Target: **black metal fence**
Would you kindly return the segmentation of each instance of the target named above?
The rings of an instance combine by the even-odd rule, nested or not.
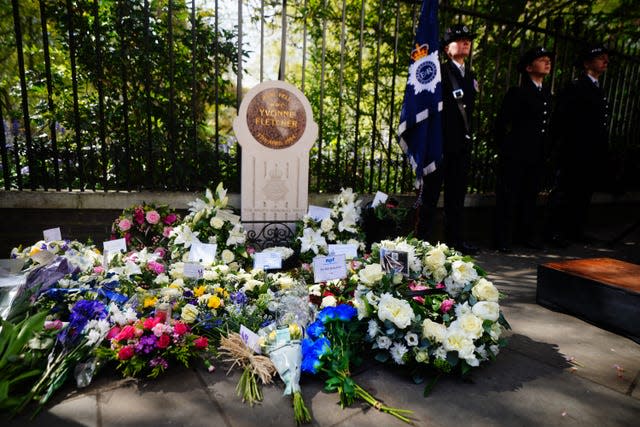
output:
[[[309,99],[321,130],[311,153],[311,191],[334,191],[346,185],[360,192],[410,193],[414,176],[396,141],[396,130],[420,2],[367,0],[214,0],[203,2],[162,0],[128,1],[120,0],[12,1],[1,0],[0,29],[4,42],[0,43],[0,105],[1,185],[6,189],[84,190],[199,189],[222,180],[231,190],[238,190],[240,152],[230,125],[245,90],[265,79],[285,79],[301,88]],[[582,30],[557,18],[530,22],[453,6],[465,6],[468,2],[442,2],[440,13],[441,30],[454,22],[465,22],[477,34],[472,59],[481,87],[475,120],[474,156],[470,192],[493,191],[495,154],[491,138],[494,115],[507,88],[519,79],[514,63],[525,49],[540,43],[557,52],[550,83],[555,91],[576,75],[572,65],[576,51],[587,39]],[[640,112],[638,44],[606,36],[615,53],[604,82],[612,107],[611,144],[618,156],[614,168],[621,182],[636,182],[640,172]]]

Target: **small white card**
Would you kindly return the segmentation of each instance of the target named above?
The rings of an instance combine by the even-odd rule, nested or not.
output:
[[[268,270],[269,269],[278,269],[282,268],[282,254],[275,252],[258,252],[254,254],[254,261],[253,268],[256,269]]]
[[[199,279],[203,277],[203,266],[199,263],[192,262],[184,263],[183,275],[187,278],[192,278]]]
[[[307,215],[317,221],[321,221],[325,219],[330,217],[332,210],[329,208],[321,207],[313,205],[309,205],[309,207]]]
[[[259,335],[254,332],[243,325],[240,325],[240,335],[244,343],[257,354],[261,353],[260,343],[260,339]]]
[[[328,249],[329,255],[334,255],[343,254],[347,260],[354,259],[352,258],[357,258],[358,254],[357,252],[359,244],[329,244]]]
[[[346,259],[344,254],[336,254],[338,255],[326,256],[319,256],[313,259],[314,283],[326,282],[332,280],[346,278],[347,276]]]
[[[62,240],[60,227],[56,227],[58,228],[55,228],[43,230],[43,237],[45,242],[57,241]]]
[[[194,240],[191,245],[189,254],[188,259],[189,262],[199,262],[205,264],[212,264],[215,260],[216,253],[217,249],[217,244],[212,244],[202,243],[198,241]]]
[[[112,254],[119,252],[127,252],[126,239],[122,237],[121,239],[117,239],[103,242],[103,251],[108,252]]]
[[[381,247],[380,254],[380,263],[382,267],[383,271],[387,272],[400,273],[406,276],[409,274],[408,253],[404,251],[390,250]]]
[[[386,202],[388,198],[388,194],[378,191],[377,191],[372,202],[371,207],[374,208],[377,206]]]

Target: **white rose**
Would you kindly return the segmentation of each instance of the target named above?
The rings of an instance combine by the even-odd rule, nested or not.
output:
[[[330,295],[323,298],[321,304],[321,308],[330,307],[334,307],[337,305],[337,301],[335,297],[331,295]]]
[[[198,313],[198,308],[191,304],[187,304],[182,308],[181,315],[181,319],[187,323],[191,323],[195,321],[197,317]]]
[[[497,302],[499,298],[499,292],[495,286],[489,281],[484,278],[480,278],[472,289],[472,293],[478,300],[483,301]]]
[[[285,275],[278,278],[277,283],[280,287],[283,290],[291,288],[295,283],[293,278]]]
[[[321,223],[320,227],[323,232],[327,233],[333,229],[334,225],[334,221],[330,218],[326,218],[322,220]]]
[[[436,247],[429,251],[424,260],[424,264],[432,270],[435,270],[441,267],[443,267],[446,261],[446,256],[443,251],[440,247]]]
[[[469,262],[465,262],[461,260],[457,260],[452,263],[451,268],[451,273],[450,277],[456,282],[461,284],[465,284],[477,279],[478,275],[473,263]]]
[[[218,279],[219,278],[219,274],[214,270],[205,269],[203,273],[203,279],[209,281],[213,281]]]
[[[229,264],[235,260],[235,256],[233,252],[227,249],[226,249],[222,251],[221,256],[222,261],[226,264]]]
[[[448,351],[454,351],[458,352],[459,357],[465,359],[472,356],[475,350],[475,347],[471,338],[463,331],[459,328],[449,328],[443,344],[444,349]]]
[[[221,229],[224,225],[224,220],[216,216],[211,219],[210,224],[214,229]]]
[[[154,279],[154,283],[160,285],[165,285],[169,283],[169,278],[166,274],[162,273],[161,273]]]
[[[495,322],[498,320],[500,312],[499,311],[499,305],[495,302],[486,301],[482,301],[477,303],[472,307],[472,311],[475,315],[484,320],[489,320]]]
[[[422,334],[423,338],[429,339],[430,341],[434,341],[440,343],[444,341],[447,331],[446,325],[434,322],[429,319],[425,319],[422,324]]]
[[[368,286],[372,286],[382,279],[385,274],[380,264],[374,263],[366,266],[357,273],[362,283]]]
[[[378,316],[381,321],[388,320],[396,325],[399,329],[404,329],[410,325],[415,318],[415,315],[410,305],[407,301],[394,298],[390,293],[384,293],[381,297],[378,306]]]

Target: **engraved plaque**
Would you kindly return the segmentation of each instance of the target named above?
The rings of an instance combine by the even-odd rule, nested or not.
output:
[[[249,132],[259,143],[269,148],[278,149],[289,147],[297,142],[303,134],[306,126],[306,113],[302,104],[298,98],[288,90],[280,88],[269,88],[262,91],[251,100],[247,108],[246,119]]]

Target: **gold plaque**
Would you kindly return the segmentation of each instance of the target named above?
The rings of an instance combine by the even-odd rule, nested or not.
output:
[[[254,138],[261,144],[269,148],[277,149],[286,148],[293,145],[301,138],[306,126],[306,114],[302,103],[295,95],[286,89],[278,88],[270,88],[262,91],[253,98],[248,106],[246,118],[249,131]]]

